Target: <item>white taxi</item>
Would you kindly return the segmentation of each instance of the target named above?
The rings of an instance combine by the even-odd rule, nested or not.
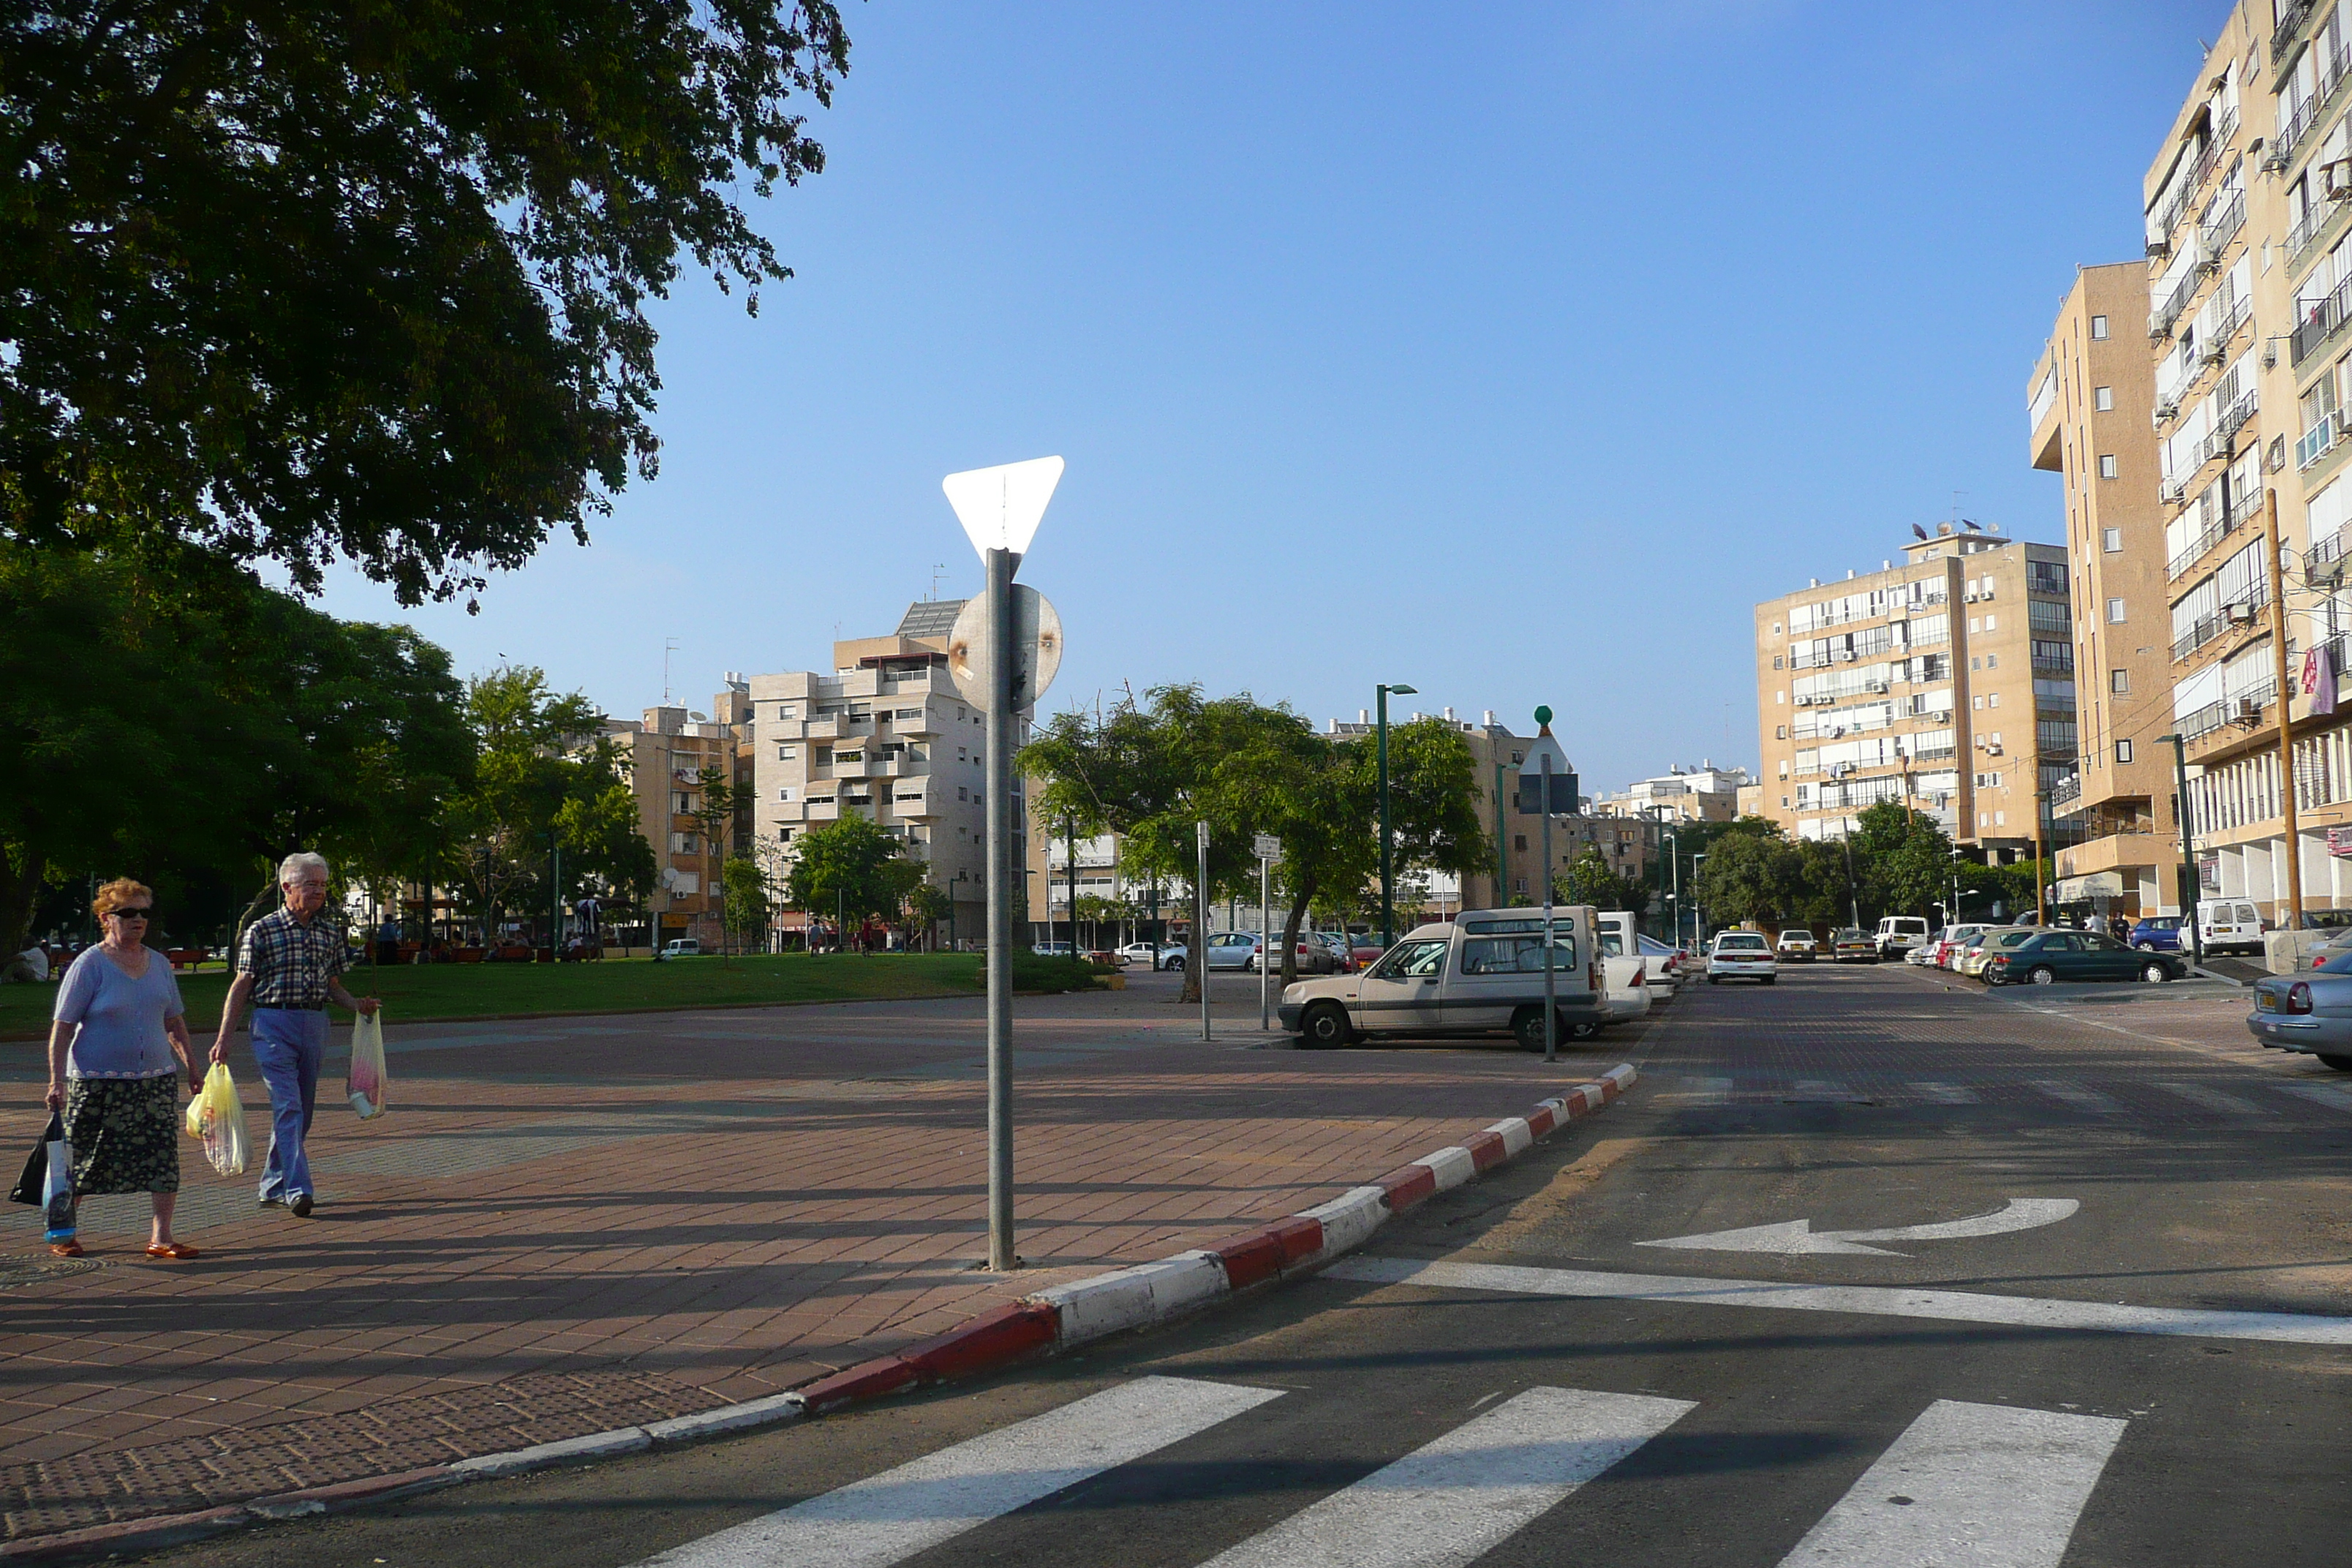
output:
[[[1717,934],[1706,959],[1707,978],[1710,984],[1719,984],[1726,978],[1753,979],[1769,986],[1777,978],[1778,964],[1770,941],[1759,931],[1727,931]]]

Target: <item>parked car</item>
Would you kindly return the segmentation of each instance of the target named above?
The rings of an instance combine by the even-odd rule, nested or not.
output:
[[[1157,971],[1161,965],[1162,958],[1169,950],[1149,942],[1138,942],[1126,944],[1117,950],[1116,958],[1123,966],[1141,964]]]
[[[1073,957],[1075,951],[1072,943],[1065,942],[1033,942],[1032,949],[1034,954],[1044,957]]]
[[[1981,975],[1990,986],[2019,982],[2044,984],[2061,981],[2117,981],[2137,979],[2153,984],[2179,978],[2187,967],[2177,955],[2138,952],[2100,932],[2051,931],[2038,932],[2028,940],[1989,955]]]
[[[1810,963],[1815,959],[1819,952],[1817,941],[1808,928],[1790,928],[1780,932],[1776,946],[1777,956],[1782,961]]]
[[[1471,1034],[1507,1030],[1525,1049],[1542,1050],[1544,1043],[1543,980],[1546,959],[1540,909],[1465,910],[1454,921],[1416,927],[1363,973],[1298,982],[1284,989],[1279,1008],[1280,1024],[1310,1047],[1338,1047],[1370,1034]],[[1550,946],[1557,1038],[1587,1039],[1611,1020],[1592,910],[1590,906],[1558,906]]]
[[[1948,970],[1959,947],[1988,928],[1982,923],[1946,925],[1930,944],[1930,962],[1933,966]]]
[[[698,938],[688,937],[670,940],[663,945],[659,956],[665,959],[701,955],[704,950]]]
[[[1638,945],[1645,963],[1647,983],[1654,987],[1663,986],[1671,991],[1678,986],[1688,956],[1684,951],[1644,934],[1638,937]]]
[[[1979,977],[1992,953],[2014,948],[2044,928],[2027,926],[1996,926],[1984,929],[1959,947],[1952,964],[1954,971],[1966,976]]]
[[[1889,959],[1902,956],[1925,943],[1928,936],[1928,925],[1924,918],[1889,915],[1882,918],[1876,929],[1875,939],[1880,957]]]
[[[2128,938],[2129,945],[2141,952],[2179,952],[2184,946],[2181,934],[2182,918],[2177,915],[2144,916],[2131,927]]]
[[[1851,962],[1875,963],[1879,956],[1878,946],[1870,934],[1856,927],[1840,928],[1832,933],[1830,945],[1832,960],[1841,963]]]
[[[1328,947],[1303,932],[1295,947],[1295,965],[1297,972],[1303,973],[1326,973],[1335,972],[1339,967]],[[1280,968],[1279,960],[1271,956],[1271,943],[1262,943],[1258,954],[1253,956],[1244,966],[1254,973],[1263,961],[1278,972]]]
[[[2314,1055],[2322,1063],[2339,1071],[2352,1072],[2352,950],[2338,950],[2315,971],[2291,977],[2265,978],[2255,983],[2254,1007],[2246,1019],[2251,1035],[2263,1047]]]
[[[1243,931],[1213,932],[1208,939],[1205,955],[1205,968],[1211,972],[1226,969],[1245,971],[1253,968],[1262,942],[1257,933]]]
[[[1710,985],[1727,978],[1753,979],[1768,985],[1775,983],[1779,967],[1770,944],[1759,931],[1728,931],[1717,934],[1707,958],[1707,976]]]
[[[1379,942],[1376,935],[1367,933],[1350,936],[1350,954],[1353,966],[1359,971],[1367,970],[1382,957],[1387,950]]]
[[[1631,911],[1605,910],[1595,913],[1597,937],[1604,958],[1633,958],[1642,961],[1642,982],[1645,986],[1662,984],[1672,986],[1676,981],[1672,969],[1678,956],[1675,950],[1636,931],[1636,918]]]
[[[2263,951],[2264,928],[2256,905],[2242,899],[2201,900],[2197,906],[2198,933],[2205,954],[2241,952],[2261,954]]]

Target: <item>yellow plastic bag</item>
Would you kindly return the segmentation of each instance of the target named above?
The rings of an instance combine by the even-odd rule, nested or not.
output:
[[[186,1123],[188,1133],[203,1142],[207,1160],[219,1174],[232,1176],[243,1173],[247,1163],[248,1141],[244,1111],[230,1071],[225,1063],[215,1063],[187,1108]]]
[[[384,1110],[388,1083],[380,1013],[359,1015],[354,1023],[346,1087],[348,1099],[362,1120],[373,1119]]]

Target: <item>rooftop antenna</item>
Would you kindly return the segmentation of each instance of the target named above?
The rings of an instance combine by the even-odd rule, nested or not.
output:
[[[933,563],[930,590],[929,597],[935,602],[939,596],[939,583],[940,574],[947,570],[945,563]]]
[[[1959,521],[1958,509],[1960,499],[1969,492],[1959,489],[1956,489],[1952,492],[1953,498],[1953,502],[1950,521],[1956,522]]]
[[[671,704],[671,657],[678,649],[679,644],[676,637],[665,638],[665,645],[663,661],[664,678],[662,705],[666,707]]]

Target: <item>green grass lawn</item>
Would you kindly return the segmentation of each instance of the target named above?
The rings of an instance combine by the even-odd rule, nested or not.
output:
[[[754,1005],[977,994],[983,987],[982,957],[969,953],[703,956],[657,963],[643,958],[564,964],[454,964],[357,969],[345,978],[353,994],[383,997],[388,1021],[398,1023],[542,1013],[616,1013]],[[56,992],[53,984],[0,986],[0,1039],[45,1036]],[[229,977],[216,969],[179,977],[192,1030],[215,1028]],[[1015,983],[1024,992],[1081,989],[1089,977],[1073,963],[1041,960],[1024,951],[1016,956]]]

